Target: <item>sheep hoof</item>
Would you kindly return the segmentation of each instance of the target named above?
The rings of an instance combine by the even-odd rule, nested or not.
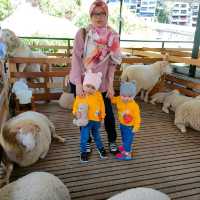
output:
[[[57,139],[59,142],[64,143],[65,141],[66,140],[62,137],[57,135],[54,135],[53,138]]]
[[[184,128],[180,129],[181,131],[181,133],[186,133],[186,129]]]
[[[165,108],[162,108],[163,112],[167,113],[168,114],[169,114],[169,110]]]
[[[150,103],[154,105],[156,105],[155,101],[151,100]]]

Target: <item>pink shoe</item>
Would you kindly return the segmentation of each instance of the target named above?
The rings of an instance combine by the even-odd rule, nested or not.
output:
[[[122,160],[124,156],[122,153],[117,153],[115,156],[116,159]]]
[[[125,150],[123,146],[119,146],[118,148],[120,152],[124,152]]]
[[[128,161],[129,160],[133,160],[133,157],[132,159],[131,155],[124,154],[120,153],[119,153],[117,154],[116,154],[115,158],[119,160],[123,160]]]

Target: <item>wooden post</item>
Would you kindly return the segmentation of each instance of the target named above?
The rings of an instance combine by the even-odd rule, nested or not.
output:
[[[198,58],[199,51],[200,41],[200,4],[199,7],[198,16],[197,23],[195,33],[193,46],[192,53],[192,58]],[[194,77],[195,77],[196,70],[196,66],[194,65],[190,65],[189,72],[189,76]]]

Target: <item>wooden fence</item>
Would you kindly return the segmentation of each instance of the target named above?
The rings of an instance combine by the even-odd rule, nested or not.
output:
[[[35,101],[45,100],[46,101],[54,100],[59,98],[62,91],[58,92],[52,92],[52,89],[58,88],[62,89],[63,85],[63,77],[69,73],[69,68],[71,60],[71,56],[64,54],[60,54],[56,56],[50,56],[46,58],[27,58],[17,57],[8,59],[9,67],[9,82],[10,84],[14,83],[17,78],[36,78],[40,77],[44,79],[44,82],[36,83],[32,81],[29,82],[29,87],[36,89],[37,88],[43,89],[42,92],[33,94]],[[123,59],[122,63],[132,64],[141,63],[149,64],[163,59],[163,54],[168,53],[168,58],[169,62],[182,63],[190,64],[195,65],[198,67],[200,66],[200,59],[194,59],[190,58],[191,53],[191,49],[175,49],[153,48],[128,48],[126,49],[122,49],[126,55]],[[159,83],[152,92],[151,94],[162,89],[163,83],[171,89],[178,88],[185,94],[190,96],[194,96],[198,94],[198,90],[200,87],[200,83],[197,81],[195,82],[186,78],[177,77],[173,75],[174,76],[167,76]],[[36,63],[42,65],[42,72],[18,72],[17,68],[18,65],[23,63],[32,64]],[[119,66],[115,74],[114,86],[116,91],[120,90],[119,89],[119,84],[120,82],[121,70]],[[52,65],[63,65],[59,68],[52,67]],[[53,80],[57,77],[61,79],[57,79],[58,81]]]

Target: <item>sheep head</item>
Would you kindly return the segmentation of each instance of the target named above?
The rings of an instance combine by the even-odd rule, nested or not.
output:
[[[158,65],[160,69],[160,73],[161,75],[166,74],[170,74],[172,72],[172,68],[170,66],[168,61],[160,61],[156,62]]]
[[[10,52],[11,54],[13,50],[20,47],[21,42],[19,38],[18,38],[14,32],[8,29],[3,29],[2,31],[1,38],[3,42],[7,45],[7,49],[9,55]]]
[[[30,122],[26,122],[28,123],[20,124],[15,125],[17,126],[11,127],[5,126],[3,129],[2,135],[5,141],[16,149],[17,149],[20,151],[31,151],[35,146],[36,145],[35,140],[36,135],[39,133],[40,129],[38,126]]]

